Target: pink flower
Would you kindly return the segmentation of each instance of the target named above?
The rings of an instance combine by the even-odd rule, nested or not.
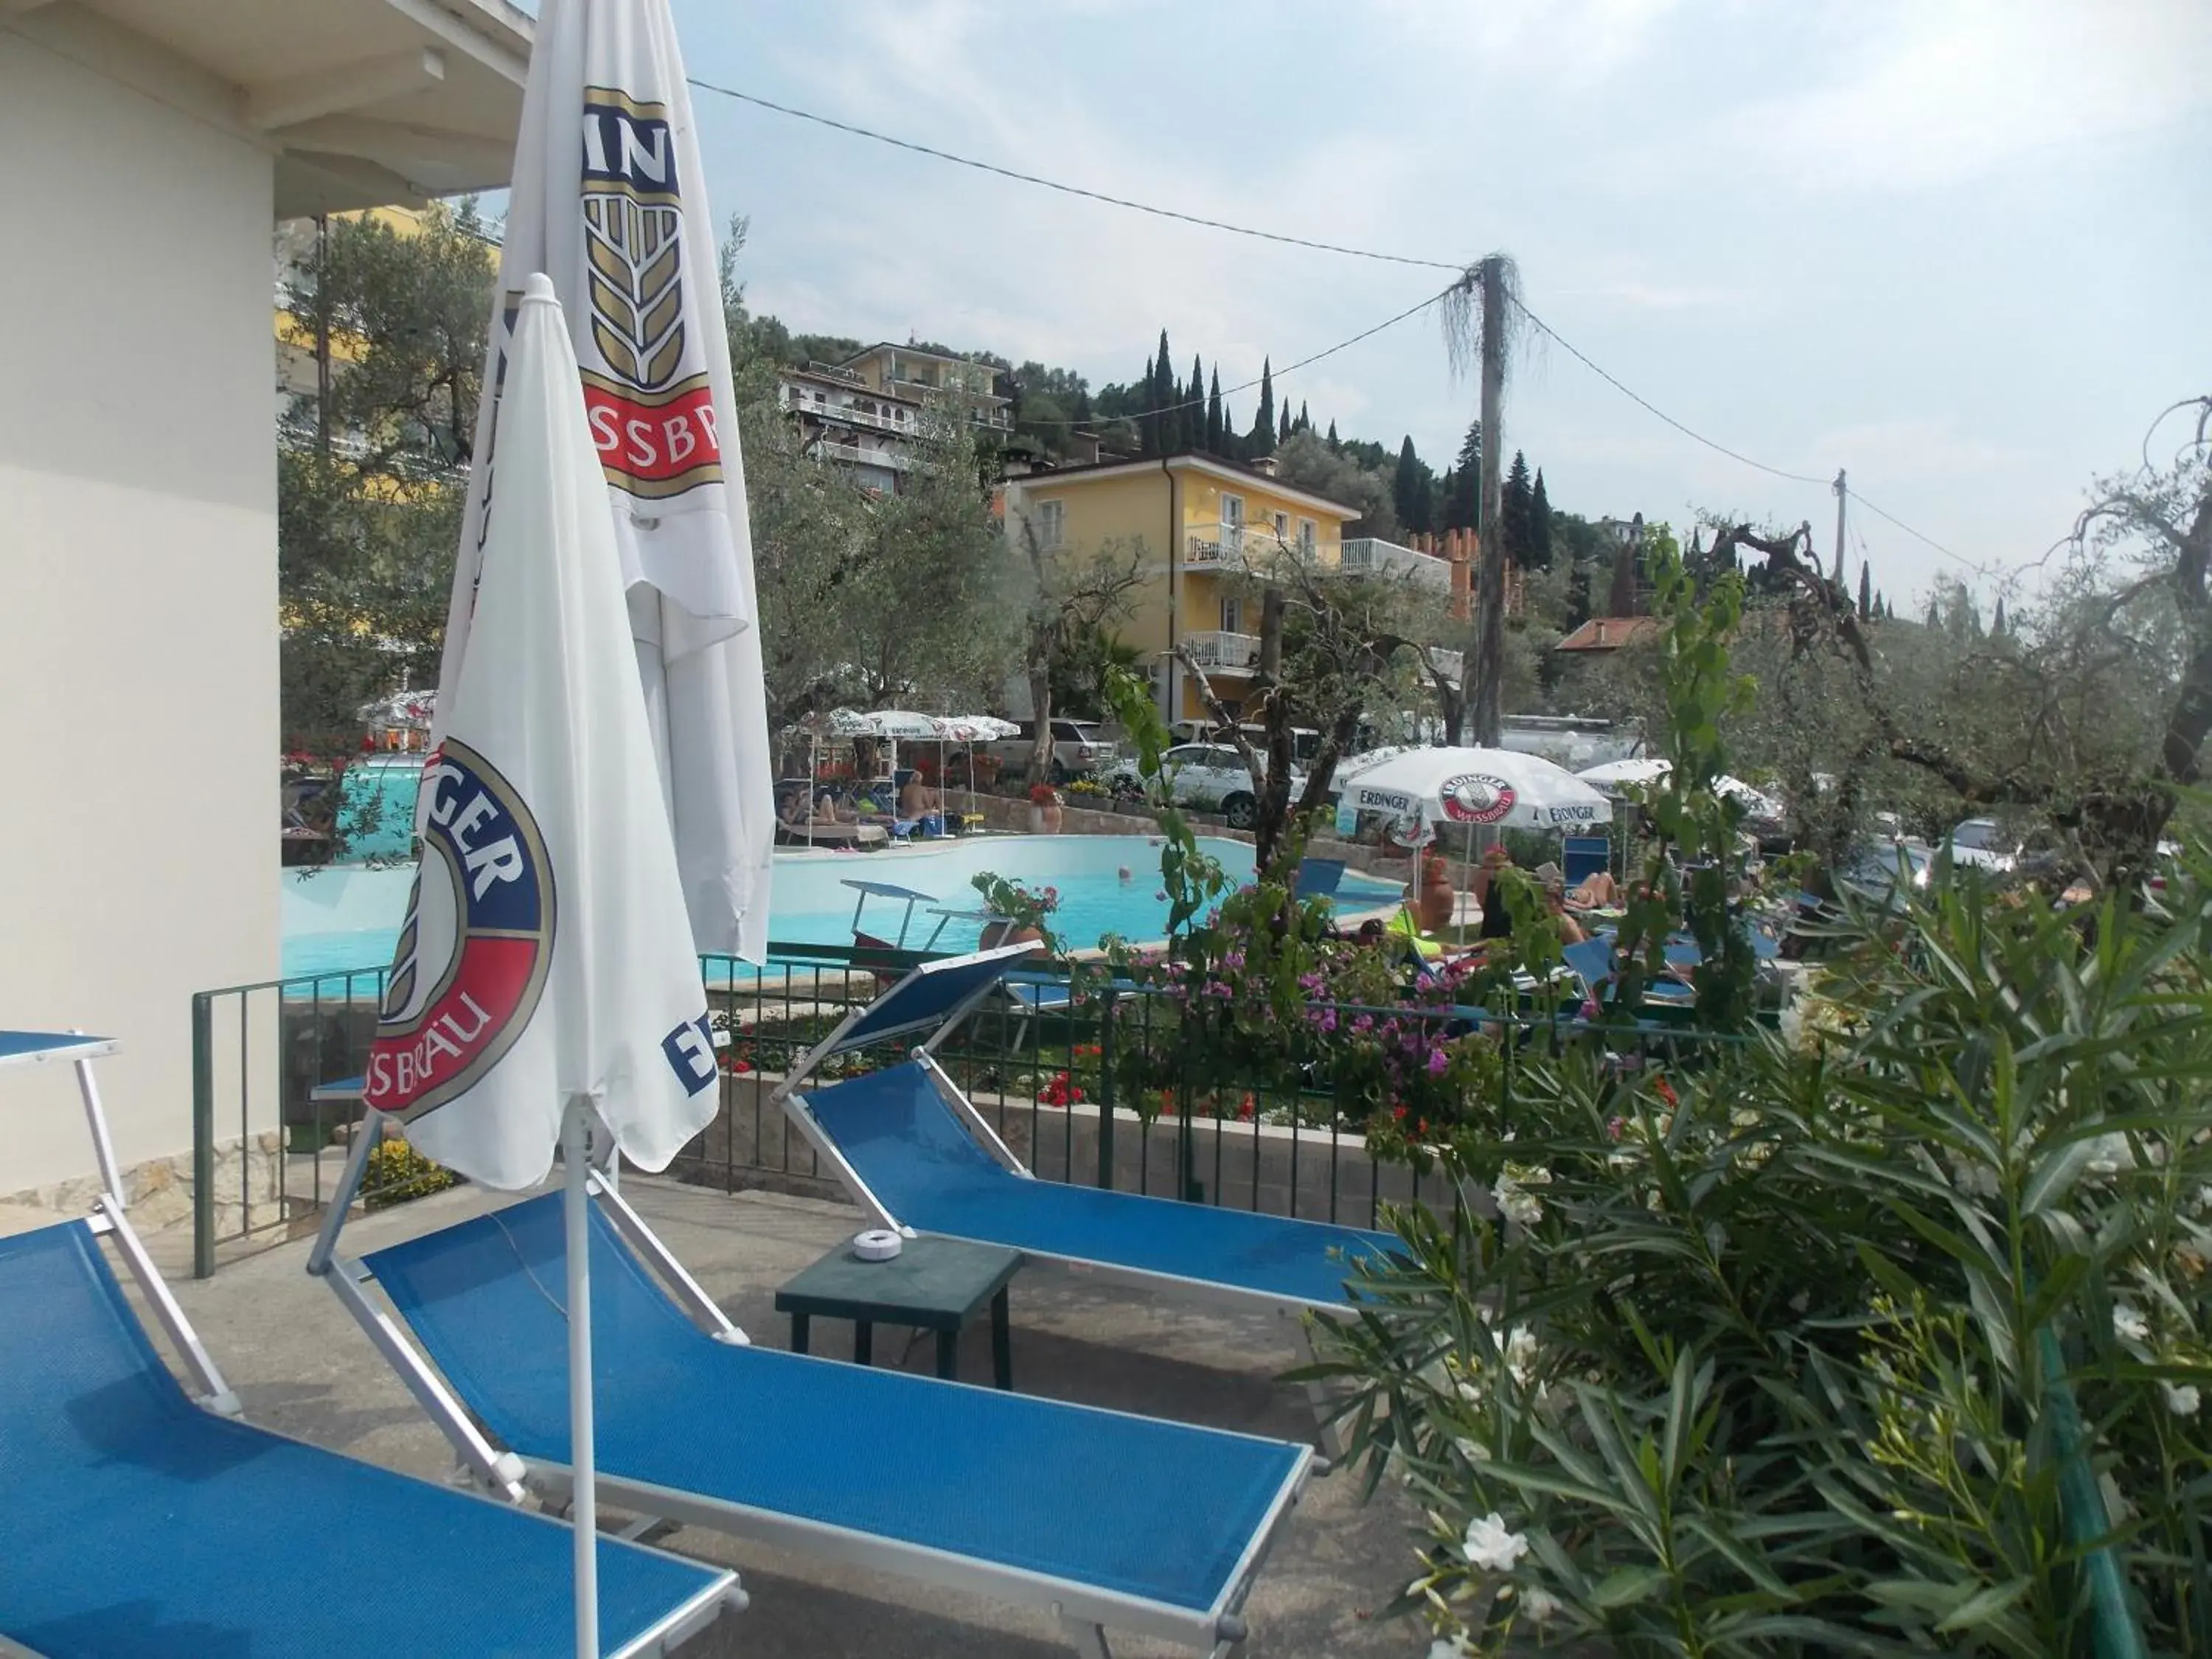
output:
[[[1445,1050],[1440,1047],[1430,1049],[1427,1063],[1427,1071],[1431,1076],[1440,1076],[1448,1067],[1449,1061]]]

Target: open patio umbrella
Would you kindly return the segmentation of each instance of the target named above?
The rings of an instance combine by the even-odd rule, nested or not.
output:
[[[775,811],[752,555],[726,325],[718,286],[717,222],[706,198],[685,73],[667,0],[543,0],[537,19],[515,157],[470,484],[440,678],[450,686],[470,645],[471,612],[488,521],[497,514],[499,467],[492,436],[504,361],[525,279],[535,271],[551,276],[578,361],[618,555],[637,673],[647,702],[665,809],[672,826],[696,950],[765,963]]]
[[[550,280],[533,276],[514,321],[497,428],[500,503],[483,548],[471,647],[441,697],[446,733],[425,769],[425,847],[363,1082],[366,1104],[403,1122],[410,1142],[428,1157],[491,1188],[523,1189],[545,1178],[558,1139],[564,1158],[577,1654],[599,1659],[587,1196],[591,1142],[601,1131],[641,1167],[658,1171],[714,1116],[718,1069],[673,834],[661,803],[657,759],[626,616],[621,563],[569,338]]]
[[[1601,793],[1576,775],[1541,757],[1506,750],[1474,747],[1408,748],[1356,757],[1340,767],[1345,794],[1358,810],[1395,812],[1404,817],[1470,826],[1565,830],[1611,821],[1611,805]]]
[[[938,716],[941,740],[971,745],[978,742],[986,742],[1018,736],[1021,728],[1016,723],[985,714]],[[974,757],[971,751],[969,759],[966,791],[968,809],[972,811],[974,802]],[[940,781],[943,775],[944,762],[940,756]]]
[[[1671,775],[1672,762],[1657,757],[1642,757],[1591,767],[1575,774],[1580,780],[1607,793],[1617,793],[1621,788],[1654,783]],[[1782,804],[1750,784],[1726,775],[1716,779],[1716,792],[1739,800],[1749,817],[1779,820],[1785,815]]]

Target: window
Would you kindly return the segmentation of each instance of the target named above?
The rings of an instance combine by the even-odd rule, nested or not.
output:
[[[1237,598],[1224,596],[1219,601],[1219,628],[1223,632],[1234,633],[1241,632],[1241,602]]]
[[[1302,519],[1298,520],[1297,549],[1302,559],[1310,560],[1316,555],[1317,538],[1317,526],[1312,519]]]
[[[1065,532],[1065,502],[1059,500],[1048,500],[1036,503],[1036,525],[1042,546],[1049,550],[1064,545]]]
[[[1274,536],[1279,545],[1286,545],[1289,540],[1290,516],[1286,512],[1277,511],[1273,515],[1273,528]]]
[[[1220,498],[1220,521],[1224,529],[1241,529],[1244,520],[1244,503],[1241,497],[1224,493]]]

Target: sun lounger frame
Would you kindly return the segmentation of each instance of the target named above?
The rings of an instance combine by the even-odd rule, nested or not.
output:
[[[81,1226],[112,1245],[174,1355],[187,1374],[187,1396],[212,1415],[245,1423],[241,1405],[127,1218],[120,1176],[92,1060],[120,1051],[118,1042],[72,1033],[80,1042],[0,1056],[0,1066],[67,1061],[73,1065],[102,1186],[89,1214],[55,1224]],[[719,1575],[635,1638],[611,1652],[609,1659],[671,1659],[682,1646],[730,1612],[743,1611],[748,1600],[735,1571],[709,1568]],[[342,1461],[358,1461],[262,1425],[247,1424],[255,1434],[313,1449]],[[37,1652],[0,1634],[0,1659],[40,1659]],[[468,1503],[492,1500],[426,1484],[426,1489]]]
[[[624,1535],[641,1535],[660,1522],[696,1526],[992,1599],[1047,1609],[1060,1621],[1065,1638],[1087,1659],[1110,1659],[1108,1630],[1159,1637],[1226,1659],[1239,1651],[1247,1634],[1242,1610],[1261,1564],[1319,1462],[1308,1454],[1298,1460],[1226,1579],[1213,1607],[1201,1612],[803,1517],[597,1471],[596,1486],[605,1502],[641,1517]],[[532,1489],[554,1504],[566,1503],[569,1474],[566,1465],[496,1449],[396,1317],[370,1299],[366,1287],[374,1278],[364,1262],[339,1254],[335,1246],[377,1132],[365,1121],[336,1189],[307,1270],[324,1278],[451,1443],[464,1469],[515,1502]],[[611,1182],[595,1173],[586,1185],[615,1231],[696,1326],[717,1340],[747,1346],[750,1339],[723,1313]],[[994,979],[962,1006],[971,1006],[997,984]],[[1020,945],[1000,953],[1018,957],[1031,947]],[[924,1386],[963,1387],[915,1377]]]

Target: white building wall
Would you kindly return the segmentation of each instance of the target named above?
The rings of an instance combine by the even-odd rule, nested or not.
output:
[[[180,1153],[191,1145],[190,994],[196,989],[273,977],[277,969],[277,702],[274,453],[270,424],[272,166],[269,155],[201,112],[184,75],[173,100],[129,88],[0,29],[0,1027],[80,1027],[122,1040],[124,1054],[100,1067],[120,1159],[126,1166]],[[69,1076],[0,1072],[0,1197],[88,1174],[93,1162]]]

